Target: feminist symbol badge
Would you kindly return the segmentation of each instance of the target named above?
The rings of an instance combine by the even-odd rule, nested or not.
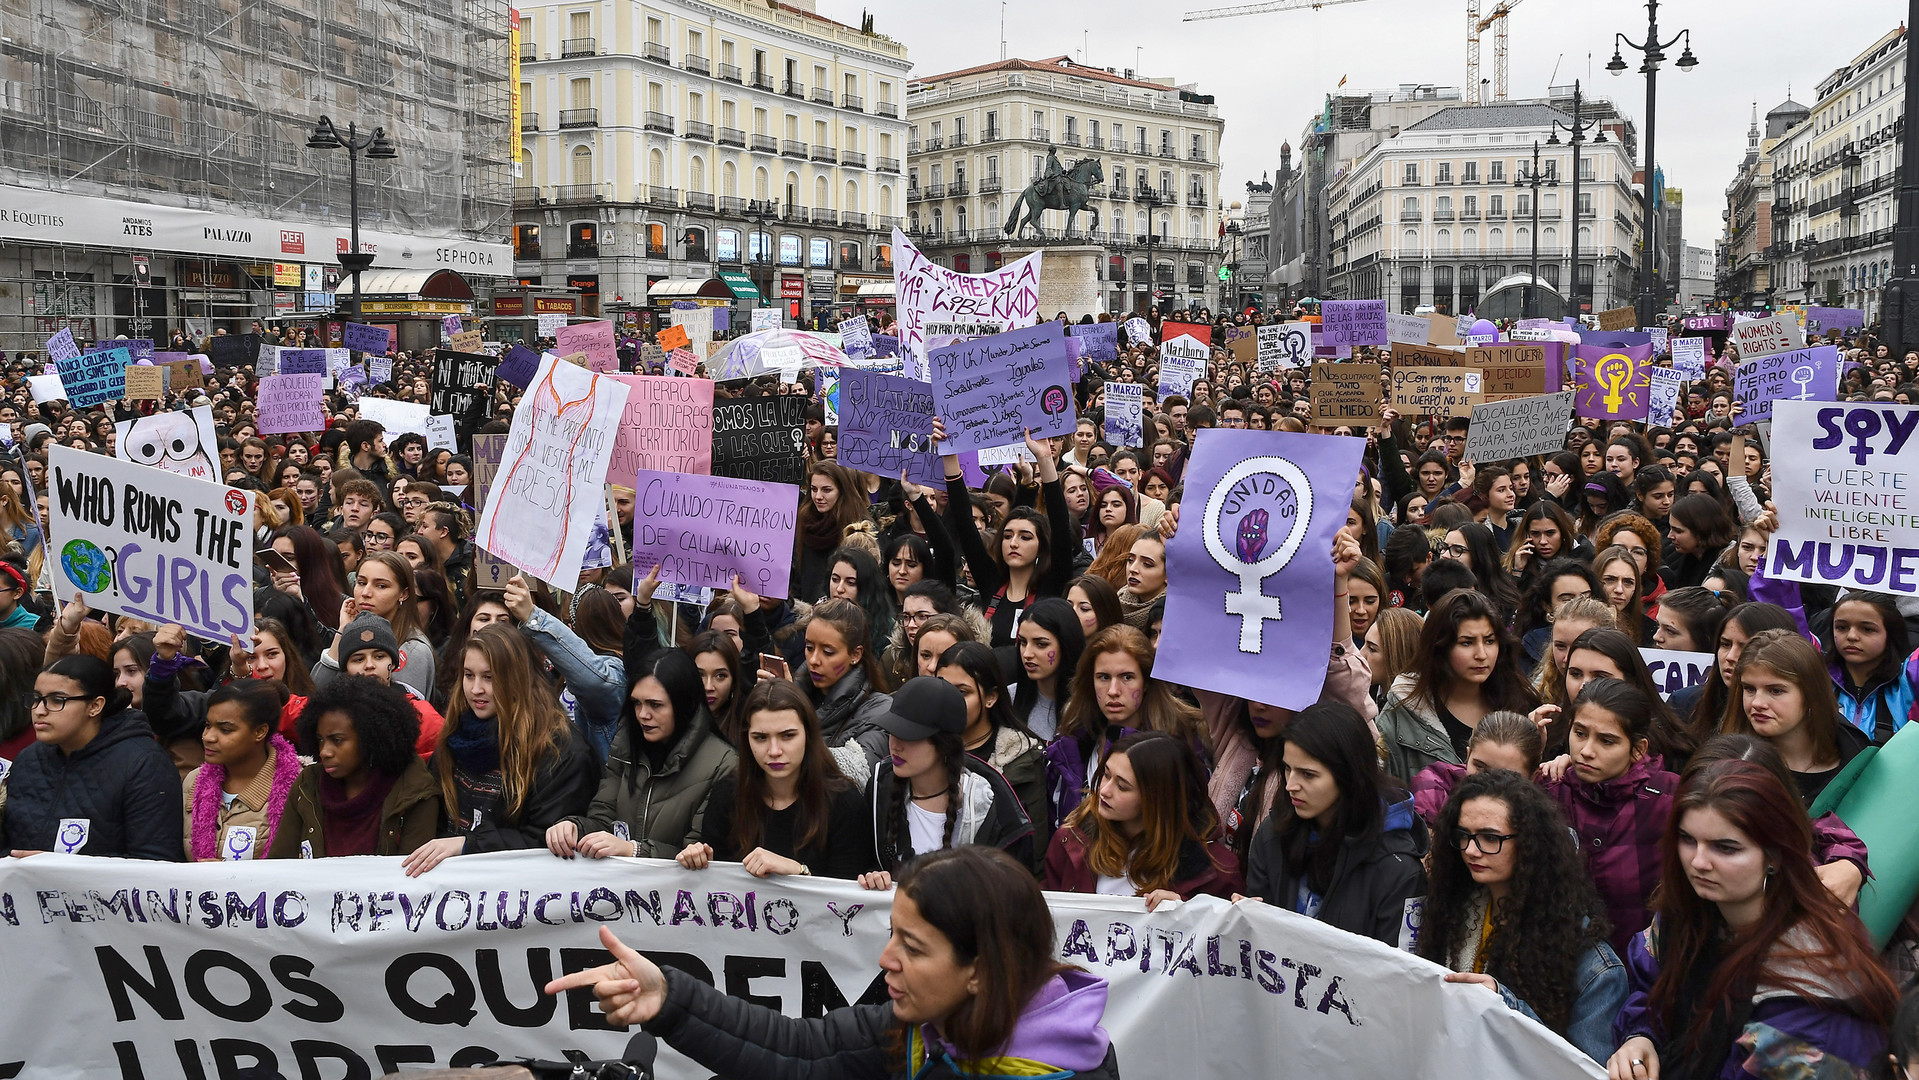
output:
[[[1244,460],[1227,472],[1208,497],[1202,528],[1206,550],[1219,566],[1238,577],[1240,588],[1224,595],[1225,612],[1241,617],[1239,651],[1259,654],[1264,621],[1281,621],[1281,599],[1262,594],[1263,581],[1288,566],[1306,536],[1312,513],[1312,490],[1304,471],[1290,461],[1275,455]]]

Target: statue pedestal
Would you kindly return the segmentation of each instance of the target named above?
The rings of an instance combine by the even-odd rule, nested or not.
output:
[[[1003,247],[1005,261],[1009,263],[1034,251],[1043,251],[1038,296],[1038,317],[1042,320],[1050,319],[1063,309],[1074,322],[1084,315],[1096,315],[1103,310],[1102,298],[1103,290],[1099,275],[1100,262],[1106,255],[1105,249],[1096,245],[1025,245],[1011,244]]]

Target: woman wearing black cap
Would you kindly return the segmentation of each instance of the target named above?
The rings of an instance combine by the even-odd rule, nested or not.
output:
[[[967,724],[967,708],[962,692],[948,682],[934,677],[915,677],[893,693],[887,713],[872,718],[888,735],[890,756],[877,763],[867,791],[879,870],[861,875],[861,884],[870,889],[891,889],[894,872],[915,855],[972,844],[998,847],[1030,867],[1032,860],[1033,828],[1014,792],[997,770],[965,753],[963,737]]]

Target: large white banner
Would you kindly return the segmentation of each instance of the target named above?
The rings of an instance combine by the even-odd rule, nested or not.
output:
[[[1844,404],[1783,399],[1775,402],[1772,435],[1773,500],[1779,511],[1780,527],[1773,536],[1765,567],[1769,578],[1828,584],[1902,595],[1919,594],[1919,441],[1919,406],[1857,403]]]
[[[559,860],[541,851],[453,858],[419,879],[404,878],[397,857],[175,865],[55,854],[0,862],[0,953],[13,977],[0,981],[0,1075],[46,1080],[185,1076],[220,1080],[258,1061],[289,1076],[366,1078],[400,1068],[464,1065],[501,1056],[618,1056],[627,1036],[606,1028],[587,989],[548,999],[539,989],[552,976],[605,962],[596,934],[602,924],[660,963],[687,971],[733,994],[804,1017],[887,996],[876,963],[887,936],[891,895],[824,878],[753,878],[730,863],[690,872],[667,860]],[[1121,1074],[1131,1077],[1391,1076],[1396,1080],[1455,1080],[1464,1061],[1477,1079],[1601,1078],[1599,1066],[1480,986],[1443,984],[1441,969],[1413,956],[1269,906],[1204,898],[1146,913],[1138,899],[1051,893],[1060,958],[1110,980],[1104,1025],[1116,1041]],[[704,1080],[707,1073],[663,1047],[662,1080]]]
[[[938,265],[913,245],[904,232],[895,227],[892,234],[895,271],[898,332],[905,375],[928,382],[926,327],[930,324],[997,324],[999,332],[1031,326],[1039,320],[1038,299],[1042,252],[1035,252],[987,274],[966,274]]]
[[[49,557],[59,560],[50,577],[55,597],[63,603],[81,597],[91,608],[127,615],[158,624],[179,623],[191,633],[219,643],[233,635],[250,636],[253,628],[253,492],[55,444],[48,447]]]
[[[604,513],[604,487],[618,427],[629,392],[629,385],[550,356],[545,356],[512,421],[509,438],[476,529],[476,540],[487,552],[562,591],[572,592],[577,584],[589,535]]]

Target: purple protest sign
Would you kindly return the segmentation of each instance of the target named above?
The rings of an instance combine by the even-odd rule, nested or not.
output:
[[[327,353],[325,349],[282,349],[279,354],[279,373],[284,375],[295,374],[327,374]]]
[[[1727,328],[1727,317],[1721,313],[1712,315],[1688,316],[1682,320],[1684,330],[1722,330]]]
[[[1110,364],[1118,360],[1118,332],[1120,324],[1113,322],[1073,325],[1068,329],[1072,336],[1085,342],[1084,358],[1091,362]]]
[[[155,351],[155,343],[149,339],[121,339],[114,341],[114,345],[127,348],[135,364],[152,364]]]
[[[460,315],[445,315],[442,320],[443,333],[450,339],[452,335],[463,332],[463,323]]]
[[[1650,404],[1649,388],[1652,348],[1650,344],[1619,348],[1583,345],[1576,347],[1578,380],[1575,410],[1577,416],[1646,421]]]
[[[928,486],[942,486],[944,475],[938,450],[932,440],[933,398],[931,385],[915,379],[880,374],[853,367],[840,368],[838,397],[839,433],[838,461],[847,467],[889,478],[899,477],[903,468],[909,481]]]
[[[46,345],[47,358],[52,363],[57,365],[71,360],[79,356],[80,352],[70,327],[63,329],[48,338]]]
[[[1389,332],[1385,299],[1368,300],[1326,301],[1321,304],[1325,345],[1332,347],[1376,346],[1383,347],[1389,345]]]
[[[644,471],[637,472],[633,564],[638,574],[658,565],[662,582],[726,590],[737,573],[746,587],[760,595],[784,599],[788,594],[800,492],[798,486],[700,474]]]
[[[1319,699],[1325,674],[1318,664],[1302,661],[1328,648],[1334,615],[1332,547],[1335,533],[1344,525],[1364,441],[1335,436],[1206,428],[1199,433],[1185,474],[1182,525],[1168,547],[1166,612],[1154,677],[1166,682],[1209,689],[1283,708],[1303,708]]]
[[[346,323],[342,329],[342,344],[348,349],[379,354],[385,353],[390,347],[391,335],[389,330],[384,327],[364,324]]]
[[[1835,330],[1846,332],[1863,329],[1865,325],[1865,313],[1858,309],[1813,306],[1807,308],[1805,314],[1805,330],[1822,335]]]
[[[598,372],[618,371],[618,367],[613,324],[607,320],[595,320],[562,327],[556,333],[556,346],[554,351],[564,357],[580,353],[586,354],[589,369]]]
[[[1812,348],[1764,355],[1742,363],[1734,372],[1734,396],[1741,409],[1738,419],[1740,423],[1767,421],[1773,419],[1773,404],[1779,400],[1836,401],[1842,369],[1841,355],[1837,346],[1817,346]]]
[[[537,372],[541,358],[539,353],[517,344],[511,347],[501,359],[495,373],[497,378],[524,389],[529,386]]]
[[[283,374],[260,377],[258,385],[258,429],[261,434],[279,434],[321,431],[325,429],[326,419],[323,407],[324,374],[309,373]]]
[[[988,449],[1020,443],[1026,428],[1037,438],[1072,434],[1075,424],[1071,361],[1059,323],[1047,322],[1026,328],[958,342],[927,352],[935,403],[948,432],[946,453]]]

